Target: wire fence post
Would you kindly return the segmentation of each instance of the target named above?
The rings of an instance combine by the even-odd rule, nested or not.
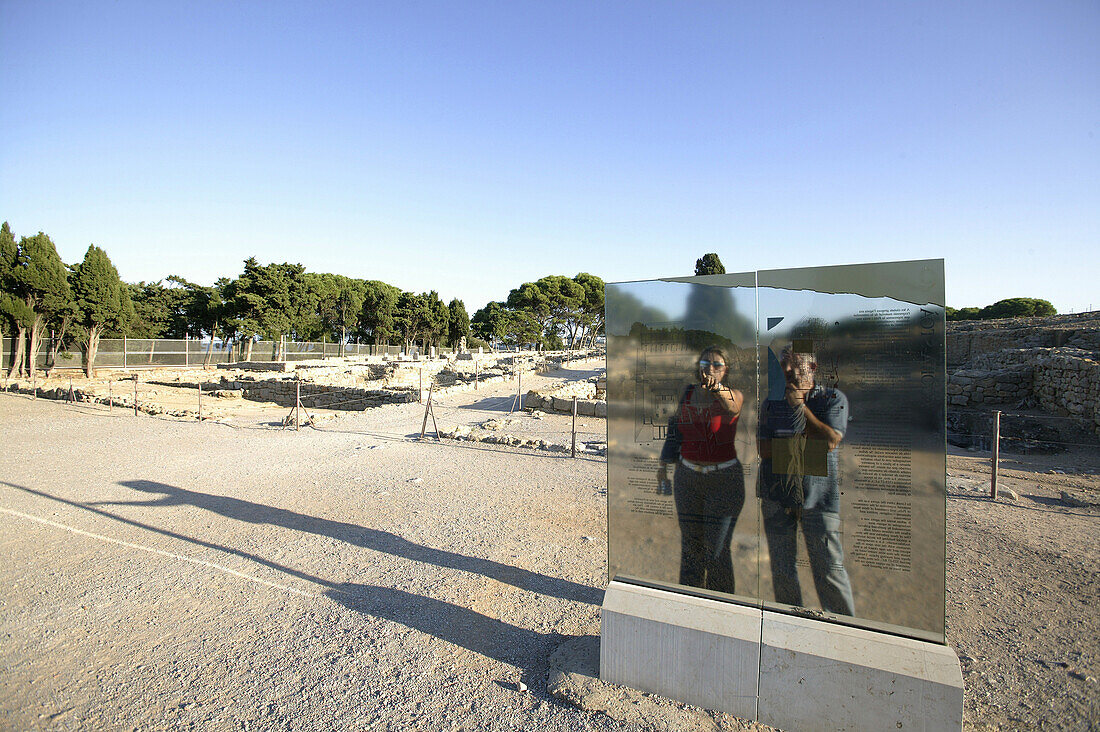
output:
[[[426,426],[429,414],[431,414],[436,430],[437,441],[439,438],[438,427],[435,423],[434,413],[432,410],[432,399],[434,387],[434,380],[430,385],[429,391],[426,402],[425,410],[422,423],[422,428],[419,436],[420,440],[424,438],[426,431]]]
[[[479,372],[479,363],[475,357],[474,361],[475,369],[475,383],[474,388],[476,392],[478,390]]]
[[[202,420],[202,384],[200,379],[198,386],[198,421],[201,422]]]
[[[296,390],[295,419],[295,430],[300,431],[300,414],[301,404],[300,395],[301,379],[299,375],[296,381]]]
[[[109,413],[113,413],[113,379],[109,379],[108,383],[109,399]]]
[[[993,428],[991,464],[991,480],[990,495],[991,499],[997,499],[997,493],[998,468],[999,458],[1000,419],[1001,411],[994,411]]]
[[[70,376],[69,379],[68,400],[71,404],[76,402],[75,394],[72,383],[72,379]]]
[[[572,401],[572,422],[571,457],[576,458],[576,422],[578,407],[578,400],[576,396],[573,396]]]
[[[138,375],[135,373],[133,376],[134,400],[134,416],[137,417],[138,415]]]
[[[123,368],[127,368],[128,364],[127,347],[127,337],[124,335],[122,339]]]
[[[323,334],[322,339],[321,360],[325,360],[326,356],[327,344],[327,336]]]
[[[36,371],[32,370],[31,374],[32,378],[32,400],[37,400],[37,392]]]
[[[189,336],[185,333],[185,348],[184,352],[185,358],[185,366],[189,366]]]

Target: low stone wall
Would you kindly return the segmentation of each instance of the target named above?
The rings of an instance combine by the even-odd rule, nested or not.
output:
[[[977,368],[957,370],[948,375],[948,405],[965,407],[986,405],[1032,403],[1051,413],[1075,418],[1100,434],[1100,363],[1095,352],[1076,348],[1015,348],[987,354],[973,360]]]
[[[418,401],[418,393],[412,389],[366,389],[347,387],[337,387],[301,381],[300,390],[302,405],[307,408],[339,409],[353,411],[359,411],[388,404],[406,403]],[[297,382],[292,380],[267,380],[254,382],[240,382],[239,385],[244,397],[249,400],[271,402],[288,407],[294,406],[299,387]]]
[[[948,404],[952,406],[973,406],[991,404],[1016,404],[1032,395],[1033,370],[1030,366],[1020,365],[998,370],[982,369],[971,369],[959,370],[949,375],[947,386]]]
[[[1017,318],[998,320],[970,321],[954,321],[947,323],[947,362],[949,367],[974,367],[978,358],[1010,349],[1057,348],[1075,348],[1093,352],[1100,351],[1100,311],[1038,318]]]
[[[574,396],[577,400],[577,415],[600,417],[606,418],[607,414],[607,402],[596,398],[597,386],[594,380],[570,383],[549,393],[541,393],[533,390],[528,392],[524,398],[524,408],[567,413],[571,414]]]

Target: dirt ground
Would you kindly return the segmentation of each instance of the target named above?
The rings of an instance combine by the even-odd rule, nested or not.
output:
[[[286,408],[251,404],[207,422],[0,393],[0,729],[515,729],[590,730],[763,729],[726,716],[617,687],[604,687],[602,708],[580,706],[550,694],[547,682],[556,650],[596,641],[606,568],[606,461],[603,457],[451,440],[416,440],[424,416],[421,404],[392,405],[363,413],[319,414],[316,429],[285,429]],[[966,726],[971,729],[1080,729],[1100,726],[1100,609],[1100,449],[1080,445],[1058,456],[1003,456],[1000,486],[1016,492],[988,500],[989,455],[956,450],[949,456],[947,603],[948,638],[964,663]],[[570,416],[508,414],[516,385],[504,382],[478,392],[445,393],[435,408],[440,428],[496,420],[506,431],[562,445],[570,442]],[[577,363],[568,371],[524,378],[524,390],[593,374],[595,366]],[[598,437],[604,420],[584,417],[578,430]],[[593,676],[590,657],[565,670]]]

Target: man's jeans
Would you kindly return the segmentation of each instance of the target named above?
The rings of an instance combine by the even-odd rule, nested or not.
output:
[[[854,616],[854,606],[850,581],[844,565],[843,551],[840,539],[840,519],[837,513],[812,509],[802,512],[801,523],[815,585],[822,608],[831,613]],[[798,521],[794,514],[773,501],[763,499],[762,506],[776,601],[787,605],[803,606],[796,565],[796,548]]]

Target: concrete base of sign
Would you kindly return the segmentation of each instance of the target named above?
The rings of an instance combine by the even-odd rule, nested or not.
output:
[[[709,709],[725,711],[745,719],[755,719],[757,703],[761,622],[760,610],[687,595],[612,581],[606,591],[603,604],[601,626],[600,679],[668,697]]]
[[[605,595],[601,633],[600,679],[790,730],[885,729],[961,729],[963,694],[962,670],[955,652],[947,646],[656,589],[612,581]]]

